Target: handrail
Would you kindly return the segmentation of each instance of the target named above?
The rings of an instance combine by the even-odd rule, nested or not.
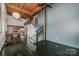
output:
[[[40,32],[41,34],[43,30],[43,26],[42,26],[35,31],[36,32],[38,32],[36,35],[37,36],[39,37],[40,36]],[[31,39],[35,36],[35,34],[31,37],[29,38]]]
[[[41,34],[39,33],[43,30],[43,26],[42,26],[35,31],[38,32],[37,36],[39,34]]]

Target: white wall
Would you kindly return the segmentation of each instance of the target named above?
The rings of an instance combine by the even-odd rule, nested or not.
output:
[[[49,41],[56,42],[61,44],[68,45],[74,47],[79,48],[79,4],[74,4],[62,3],[64,4],[58,3],[57,4],[55,3],[53,4],[49,4],[53,7],[51,8],[47,8],[47,36]],[[43,17],[41,15],[45,12],[43,12],[38,15],[40,16],[39,20],[43,20],[41,18]]]
[[[68,45],[74,47],[79,48],[79,10],[78,12],[79,8],[79,4],[54,4],[50,5],[52,6],[51,10],[49,7],[47,11],[48,15],[47,17],[48,23],[48,40],[56,42],[62,44]]]
[[[3,45],[6,38],[5,37],[6,25],[6,21],[5,23],[6,17],[6,13],[5,4],[2,3],[1,6],[1,17],[2,27],[2,31],[0,35],[0,52],[1,50]]]
[[[1,6],[0,8],[0,34],[2,29],[1,28],[2,27],[1,24],[2,26],[1,15]]]

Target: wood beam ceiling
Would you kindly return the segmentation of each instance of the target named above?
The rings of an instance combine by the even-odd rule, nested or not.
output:
[[[42,9],[48,5],[46,4],[44,5],[40,8],[40,9],[33,13],[33,16],[37,14],[42,10],[44,10]]]
[[[42,10],[47,4],[45,3],[7,3],[6,5],[8,14],[11,15],[12,15],[13,12],[18,12],[21,16],[21,18],[25,18],[23,19],[29,18],[34,16]]]
[[[29,12],[19,8],[15,6],[11,5],[8,4],[7,6],[8,8],[17,10],[27,14],[30,16],[32,16],[32,13]],[[10,11],[9,10],[9,12],[10,12]]]

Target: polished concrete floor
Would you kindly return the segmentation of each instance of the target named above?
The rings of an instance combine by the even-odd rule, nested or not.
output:
[[[22,42],[18,42],[20,43],[8,45],[3,47],[3,51],[2,52],[4,51],[4,54],[3,52],[4,56],[29,56],[30,54],[29,53],[25,48],[24,44]]]
[[[76,48],[69,46],[61,44],[59,44],[55,42],[47,41],[47,49],[46,47],[47,56],[79,56],[79,49],[77,48]],[[39,42],[38,51],[38,55],[42,55],[40,56],[44,55],[45,51],[44,46],[44,41],[40,41],[42,42]]]
[[[4,56],[45,56],[43,55],[52,56],[79,56],[79,49],[77,48],[76,48],[69,46],[64,45],[53,42],[49,41],[47,41],[47,49],[44,48],[44,41],[40,41],[38,44],[38,49],[34,52],[38,54],[34,55],[36,54],[31,55],[26,48],[24,44],[24,42],[20,42],[16,44],[8,45],[3,47],[3,48],[4,53],[5,51]],[[48,54],[45,54],[46,53]]]

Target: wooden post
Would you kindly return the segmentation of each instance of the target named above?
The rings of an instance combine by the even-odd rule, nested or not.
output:
[[[45,37],[47,37],[46,28],[46,8],[45,6],[44,13],[43,23],[43,27],[44,37],[44,54],[47,55],[47,41],[46,43],[47,38]]]

